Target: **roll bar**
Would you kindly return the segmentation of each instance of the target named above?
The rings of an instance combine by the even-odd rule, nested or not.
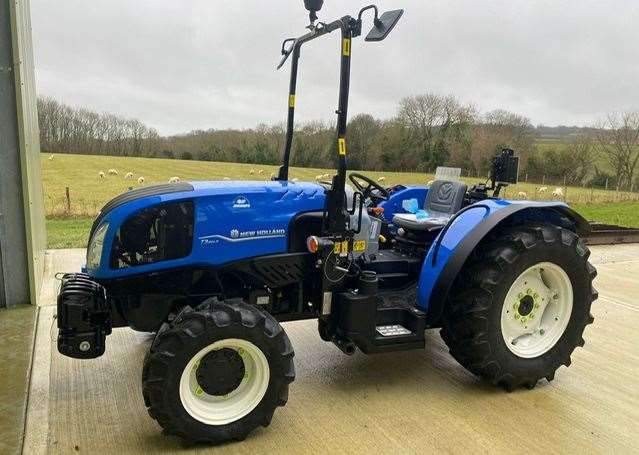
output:
[[[332,189],[327,195],[328,229],[332,232],[345,232],[348,215],[344,194],[346,178],[346,157],[347,153],[346,134],[348,114],[348,106],[350,86],[350,74],[352,50],[351,45],[352,38],[360,36],[362,29],[362,14],[368,10],[374,11],[375,15],[373,28],[367,37],[367,41],[381,41],[389,34],[403,13],[403,9],[385,13],[378,19],[378,9],[373,5],[361,9],[357,19],[348,15],[329,23],[320,22],[316,25],[312,23],[308,27],[310,31],[304,35],[297,38],[289,38],[283,41],[281,51],[283,56],[277,68],[282,68],[288,59],[291,58],[291,70],[288,100],[287,131],[282,165],[279,170],[277,180],[284,181],[288,180],[290,160],[294,131],[297,80],[299,61],[302,45],[338,30],[341,32],[340,56],[341,54],[340,73],[339,100],[337,114],[337,130],[335,147],[339,158],[337,173],[333,180]]]

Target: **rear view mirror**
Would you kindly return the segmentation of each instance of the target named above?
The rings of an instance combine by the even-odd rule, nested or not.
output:
[[[366,37],[366,41],[383,41],[393,29],[405,11],[400,9],[386,12],[382,14],[381,18],[375,20],[373,28]]]

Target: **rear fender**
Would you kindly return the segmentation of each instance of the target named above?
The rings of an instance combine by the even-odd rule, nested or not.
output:
[[[448,226],[443,230],[431,247],[424,261],[418,284],[418,306],[428,314],[427,321],[430,326],[437,325],[442,314],[450,289],[467,259],[480,242],[493,230],[505,224],[524,224],[534,222],[544,222],[560,226],[582,235],[590,231],[590,224],[580,215],[563,203],[547,202],[548,203],[521,201],[485,200],[466,208],[450,221]]]

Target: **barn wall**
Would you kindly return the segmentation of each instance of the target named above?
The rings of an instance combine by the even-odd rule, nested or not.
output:
[[[24,303],[37,303],[44,266],[44,254],[46,243],[40,159],[40,153],[30,16],[29,0],[0,2],[0,248],[0,306],[13,306]]]

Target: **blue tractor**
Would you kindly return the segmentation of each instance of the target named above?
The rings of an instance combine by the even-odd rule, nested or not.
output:
[[[569,365],[572,351],[583,344],[583,328],[593,320],[589,310],[597,295],[591,284],[596,273],[588,261],[589,251],[579,236],[590,229],[588,223],[565,204],[500,200],[499,189],[517,180],[518,160],[509,149],[494,159],[490,182],[469,188],[457,179],[441,179],[424,186],[398,185],[388,189],[363,174],[347,174],[348,147],[346,133],[352,42],[362,31],[362,15],[369,10],[376,16],[367,41],[382,41],[397,23],[404,11],[391,11],[379,16],[375,6],[364,8],[356,18],[347,16],[330,23],[316,22],[322,0],[304,0],[312,20],[306,35],[283,42],[281,67],[290,56],[292,62],[286,143],[279,175],[269,182],[189,182],[148,187],[127,192],[107,203],[93,224],[83,273],[65,274],[58,297],[58,349],[64,355],[81,359],[95,358],[105,353],[105,339],[115,327],[126,327],[156,334],[143,365],[142,388],[149,414],[169,433],[194,441],[218,442],[244,439],[255,427],[268,426],[277,407],[286,404],[289,385],[294,379],[293,349],[281,322],[316,318],[320,337],[350,356],[358,349],[367,354],[424,348],[425,330],[438,328],[453,357],[469,371],[504,389],[533,388],[540,379],[552,380],[560,365]],[[302,45],[335,31],[340,31],[341,76],[335,150],[339,168],[330,183],[289,182],[289,163],[293,134],[298,63]]]

